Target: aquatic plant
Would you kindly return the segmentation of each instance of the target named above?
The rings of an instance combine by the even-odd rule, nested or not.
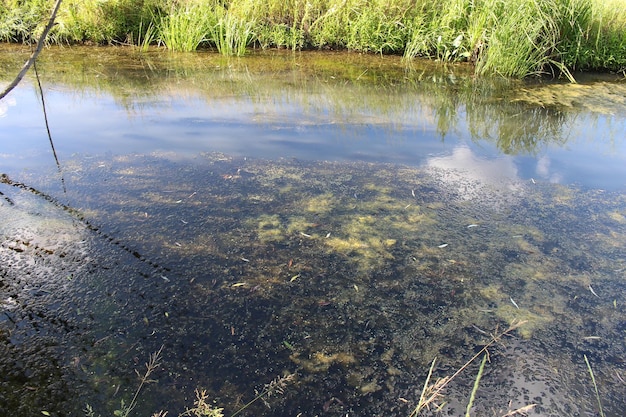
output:
[[[269,406],[265,399],[274,395],[283,395],[286,388],[295,378],[295,374],[290,373],[283,376],[279,376],[274,379],[269,383],[265,384],[263,388],[252,400],[240,407],[237,411],[230,415],[230,417],[234,417],[240,414],[244,411],[250,406],[259,400],[264,401]]]
[[[146,369],[144,373],[142,374],[135,370],[140,379],[139,384],[135,391],[131,400],[128,404],[122,399],[120,403],[120,408],[114,411],[113,415],[116,417],[129,417],[136,406],[139,396],[144,386],[155,381],[150,378],[153,372],[155,372],[161,365],[163,346],[161,346],[157,351],[149,355],[148,361],[145,365]],[[84,411],[86,417],[96,417],[96,412],[90,404],[86,404]]]

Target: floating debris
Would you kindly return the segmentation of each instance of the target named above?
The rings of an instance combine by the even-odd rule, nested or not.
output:
[[[518,304],[514,301],[512,297],[510,297],[510,300],[513,305],[518,309],[519,309],[519,308]]]
[[[291,277],[290,282],[293,282],[294,281],[302,275],[299,272],[298,274]]]
[[[438,248],[444,248],[448,246],[448,243],[446,243],[439,245]]]
[[[303,232],[300,232],[301,235],[308,238],[312,238],[312,235],[307,234]]]
[[[590,284],[588,287],[588,288],[593,295],[599,298],[599,296],[594,290]]]
[[[239,282],[234,284],[233,283],[232,288],[233,288],[245,286],[247,284],[244,282]]]
[[[250,262],[250,260],[246,258],[242,257],[240,259],[244,262]]]
[[[488,332],[485,331],[481,329],[477,326],[473,324],[472,323],[472,327],[477,331],[482,334],[487,335],[488,335]]]
[[[473,228],[478,226],[478,224],[471,224],[466,227],[468,228]]]

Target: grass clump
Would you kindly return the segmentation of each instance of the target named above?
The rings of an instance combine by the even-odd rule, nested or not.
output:
[[[160,39],[167,48],[173,51],[188,52],[195,51],[201,44],[207,40],[207,35],[209,28],[215,25],[215,16],[207,10],[207,8],[198,2],[188,2],[180,3],[172,0],[166,12],[159,14],[158,26],[160,29]]]
[[[220,54],[229,56],[233,55],[238,56],[243,56],[246,52],[247,45],[252,41],[253,35],[254,20],[249,21],[234,14],[229,12],[223,7],[217,7],[215,10],[217,21],[210,29],[211,40]]]
[[[135,43],[145,41],[146,36],[151,29],[153,16],[161,6],[159,0],[111,0],[107,1],[95,0],[65,0],[62,5],[56,21],[57,24],[52,32],[50,41],[54,43],[85,43],[104,44]]]

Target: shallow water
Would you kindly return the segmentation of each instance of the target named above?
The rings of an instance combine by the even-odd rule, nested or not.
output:
[[[13,415],[80,415],[86,403],[105,416],[131,401],[150,354],[163,346],[161,366],[150,376],[157,381],[143,386],[134,415],[149,415],[161,409],[175,415],[192,406],[195,388],[205,389],[210,402],[230,416],[275,380],[294,374],[280,393],[257,400],[239,416],[409,416],[417,403],[432,360],[437,358],[433,379],[452,375],[499,331],[521,320],[527,321],[493,347],[475,398],[473,415],[501,415],[525,405],[537,404],[529,415],[594,415],[599,409],[585,354],[592,366],[605,416],[622,416],[626,399],[625,369],[626,171],[624,83],[601,76],[576,86],[473,78],[467,68],[420,63],[408,70],[397,58],[330,53],[269,52],[231,61],[209,53],[180,55],[105,48],[47,49],[38,65],[58,163],[53,157],[32,78],[0,103],[1,215],[1,370],[8,376],[0,388],[0,411]],[[444,415],[464,415],[481,357],[447,386],[442,398]],[[19,47],[3,47],[0,64],[4,74],[14,74],[25,54]]]

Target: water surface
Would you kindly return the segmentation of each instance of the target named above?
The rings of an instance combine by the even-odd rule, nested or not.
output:
[[[243,59],[228,59],[209,53],[183,55],[116,48],[55,48],[44,51],[38,65],[57,160],[53,154],[32,76],[0,103],[2,275],[0,320],[5,380],[0,390],[0,410],[15,415],[80,413],[87,402],[100,414],[110,414],[132,399],[149,355],[163,347],[162,362],[140,394],[136,416],[167,409],[173,416],[192,406],[195,388],[205,389],[211,402],[230,416],[273,381],[290,376],[282,393],[257,401],[239,415],[304,416],[409,416],[419,398],[431,361],[436,357],[435,377],[450,376],[499,331],[522,320],[526,322],[493,348],[474,403],[475,415],[499,415],[535,403],[530,415],[586,415],[600,412],[585,355],[592,365],[605,415],[621,416],[625,401],[626,205],[625,84],[609,77],[592,76],[577,85],[474,78],[468,68],[424,63],[409,69],[398,58],[335,53],[259,52]],[[463,416],[479,366],[475,362],[443,391],[444,414]],[[4,83],[18,70],[27,51],[5,45],[0,60]]]

